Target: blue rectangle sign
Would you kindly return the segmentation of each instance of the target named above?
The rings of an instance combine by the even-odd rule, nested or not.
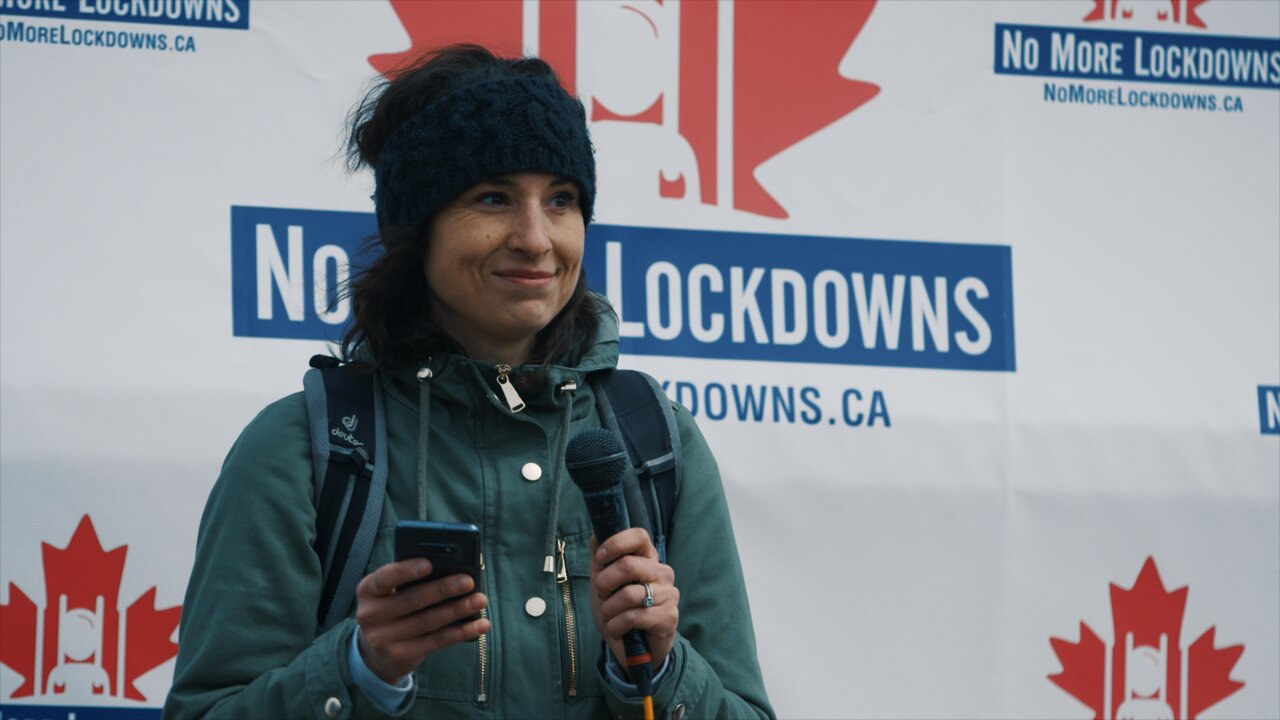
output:
[[[140,707],[82,706],[10,704],[0,704],[0,720],[161,720],[162,708]]]
[[[1270,386],[1258,385],[1257,393],[1260,429],[1262,434],[1280,435],[1280,386]]]
[[[1010,248],[1003,246],[857,239],[594,225],[588,235],[585,265],[593,289],[609,296],[621,318],[621,350],[626,353],[746,360],[848,364],[988,371],[1015,371],[1015,358]]]
[[[0,15],[14,15],[82,21],[104,21],[247,30],[249,26],[249,0],[0,0]]]
[[[1280,89],[1280,38],[1247,37],[1151,32],[1142,32],[1028,25],[996,24],[994,38],[994,71],[999,74],[1248,88]]]
[[[366,213],[235,206],[231,207],[232,310],[234,336],[312,339],[338,342],[350,317],[350,302],[340,294],[352,266],[359,267],[374,256],[360,253],[364,240],[377,230],[373,213]]]
[[[848,364],[1013,372],[1015,364],[1010,248],[1004,246],[895,241],[629,227],[593,224],[587,234],[584,267],[593,290],[608,296],[621,317],[621,350],[626,353],[727,359]],[[366,266],[379,250],[362,244],[377,229],[373,214],[236,206],[231,208],[233,327],[235,336],[339,340],[350,318],[350,301],[339,293],[352,267]]]

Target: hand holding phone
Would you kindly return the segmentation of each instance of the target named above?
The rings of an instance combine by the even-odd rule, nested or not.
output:
[[[397,562],[384,565],[366,576],[357,587],[357,619],[359,651],[370,669],[386,682],[394,683],[418,666],[425,656],[461,642],[471,641],[489,631],[491,624],[482,614],[488,600],[480,591],[480,544],[478,527],[467,524],[402,521],[395,530],[395,554]],[[424,557],[432,563],[429,574],[422,563],[404,562]],[[452,575],[455,579],[444,583]]]

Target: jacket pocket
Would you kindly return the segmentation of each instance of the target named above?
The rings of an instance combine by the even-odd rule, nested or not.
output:
[[[604,694],[596,667],[596,660],[601,648],[601,641],[592,615],[590,599],[590,569],[589,540],[592,534],[590,530],[557,540],[557,586],[560,602],[559,612],[563,686],[566,699],[571,700],[586,697],[598,697]]]

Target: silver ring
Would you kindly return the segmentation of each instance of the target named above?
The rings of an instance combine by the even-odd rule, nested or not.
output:
[[[647,582],[643,584],[645,592],[645,597],[642,604],[644,608],[651,608],[654,604],[654,598],[651,585]]]

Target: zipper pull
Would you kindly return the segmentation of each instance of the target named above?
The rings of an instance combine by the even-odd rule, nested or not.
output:
[[[565,556],[565,550],[566,544],[563,539],[557,539],[557,548],[559,563],[559,569],[557,573],[557,582],[562,583],[566,582],[568,578],[567,573],[567,568]]]
[[[525,404],[515,389],[510,380],[509,375],[512,369],[510,365],[502,364],[496,366],[498,374],[497,379],[499,386],[503,393],[506,402],[513,413],[517,413],[521,411],[525,408]]]
[[[479,558],[479,570],[483,572],[486,570],[485,562],[483,552],[481,552]]]

